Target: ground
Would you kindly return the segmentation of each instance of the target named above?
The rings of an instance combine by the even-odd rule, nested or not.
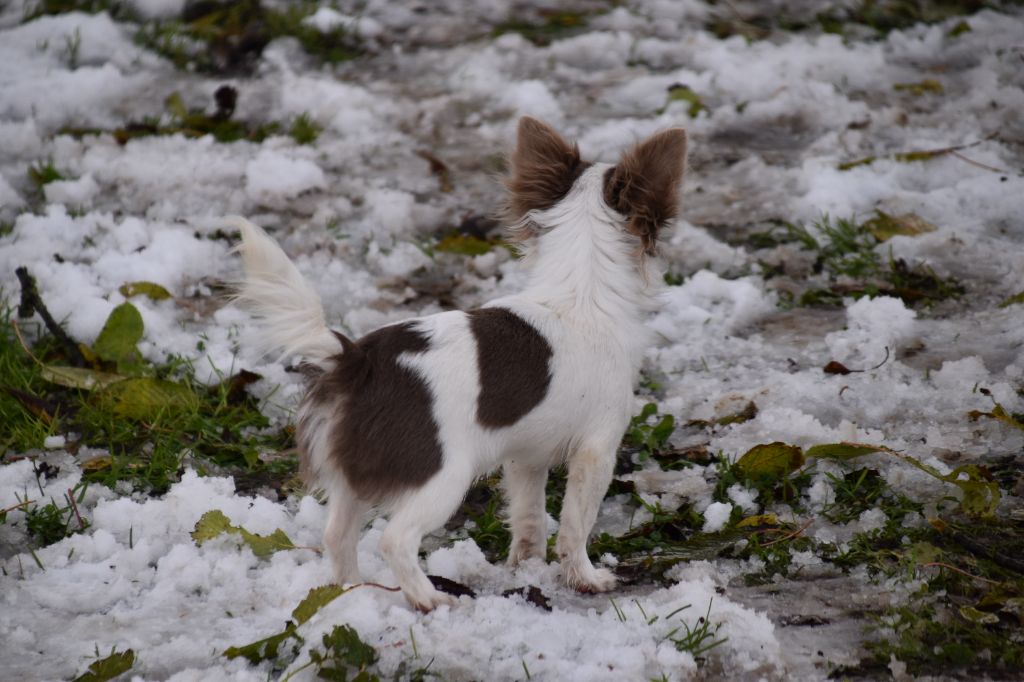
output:
[[[13,0],[0,9],[0,398],[0,663],[5,679],[206,679],[329,678],[613,680],[895,678],[1020,679],[1024,672],[1024,152],[1024,7],[1010,0],[731,2],[649,0],[556,2],[240,2]],[[319,547],[325,508],[297,480],[292,425],[303,378],[287,358],[260,357],[257,325],[225,295],[240,269],[223,216],[243,214],[271,231],[322,295],[331,324],[353,336],[410,316],[475,305],[522,287],[523,270],[494,220],[516,120],[523,113],[542,118],[578,141],[585,158],[612,162],[631,144],[656,130],[682,125],[691,137],[681,214],[650,265],[660,304],[648,322],[659,339],[646,356],[634,413],[592,543],[591,556],[618,572],[622,586],[608,595],[580,595],[560,586],[558,564],[537,561],[509,570],[497,477],[479,482],[456,517],[423,545],[428,572],[469,596],[425,616],[406,606],[376,548],[385,519],[372,521],[359,544],[367,585],[341,592]],[[553,533],[564,475],[557,471],[548,486]]]

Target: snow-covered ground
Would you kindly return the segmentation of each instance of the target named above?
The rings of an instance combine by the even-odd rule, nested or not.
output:
[[[315,23],[354,22],[370,53],[335,66],[321,66],[289,38],[269,43],[251,75],[211,76],[188,72],[132,42],[136,24],[78,12],[23,21],[22,2],[0,8],[0,294],[9,306],[17,304],[16,266],[28,266],[51,313],[80,341],[93,343],[127,282],[152,281],[169,289],[172,300],[133,299],[147,330],[139,349],[153,363],[173,354],[193,358],[201,381],[245,367],[264,377],[251,387],[279,423],[287,422],[301,386],[296,375],[254,353],[244,340],[257,329],[246,313],[216,298],[221,283],[239,274],[220,218],[242,213],[272,231],[321,294],[331,320],[348,333],[362,334],[385,322],[481,302],[517,290],[523,277],[505,248],[466,257],[427,248],[441,235],[493,213],[501,197],[496,175],[522,113],[542,118],[578,140],[585,157],[610,161],[641,136],[682,124],[692,140],[682,217],[661,248],[666,267],[684,281],[666,288],[644,374],[657,381],[659,411],[681,422],[721,418],[756,402],[757,418],[712,430],[679,430],[675,446],[699,445],[734,459],[760,443],[869,442],[909,453],[942,471],[1023,451],[1024,432],[994,419],[968,420],[967,412],[993,408],[983,386],[1009,412],[1024,412],[1024,305],[997,306],[1024,287],[1024,11],[988,11],[944,21],[862,38],[776,30],[767,39],[719,38],[704,27],[725,8],[693,0],[629,0],[612,7],[590,2],[586,27],[538,46],[515,31],[493,36],[490,28],[530,9],[529,3],[475,2],[403,3],[337,3],[358,17],[321,10]],[[226,537],[197,546],[189,535],[202,513],[216,508],[253,533],[283,529],[297,545],[318,546],[325,513],[312,497],[274,501],[237,495],[232,480],[189,473],[158,499],[91,486],[79,507],[92,526],[30,555],[16,510],[0,526],[0,678],[15,680],[68,678],[114,647],[136,651],[134,673],[146,679],[266,679],[269,670],[220,653],[277,632],[310,588],[330,582],[328,560],[305,548],[260,559]],[[723,676],[732,679],[818,678],[857,660],[859,628],[837,625],[824,636],[782,624],[778,614],[811,610],[843,597],[857,604],[903,587],[844,583],[816,600],[787,582],[778,590],[792,605],[729,582],[746,569],[735,562],[694,562],[671,569],[669,586],[628,587],[610,596],[577,596],[559,585],[557,566],[531,562],[516,571],[488,563],[471,539],[429,553],[428,571],[469,585],[478,595],[425,616],[410,610],[400,595],[368,587],[340,596],[299,629],[307,648],[338,623],[350,624],[378,651],[383,676],[424,666],[447,679],[641,680]],[[863,298],[832,309],[785,306],[786,287],[807,277],[811,259],[790,243],[757,249],[748,238],[779,220],[808,224],[822,215],[868,219],[874,211],[921,216],[937,228],[923,235],[895,237],[876,248],[881,256],[923,263],[967,288],[961,299],[912,308],[896,297]],[[224,144],[211,137],[72,135],[66,129],[115,129],[150,116],[168,118],[164,99],[177,91],[188,107],[213,109],[213,92],[226,83],[239,91],[234,120],[284,123],[306,114],[324,129],[313,144],[301,145],[285,134]],[[695,467],[668,477],[633,475],[654,501],[691,500],[712,531],[726,522],[732,507],[710,499],[716,469]],[[723,643],[707,653],[703,669],[668,638],[674,627],[695,626],[709,607]],[[14,452],[0,468],[0,510],[39,492],[31,461]],[[895,489],[932,499],[945,490],[927,474],[888,458],[871,460]],[[48,458],[61,472],[39,485],[56,498],[80,481],[82,457],[105,447],[99,441],[68,455],[53,442]],[[360,541],[366,580],[393,584],[375,546],[385,520],[376,520]],[[806,532],[820,541],[841,542],[879,522],[869,514],[849,527],[819,522]],[[598,526],[620,533],[629,525],[622,497],[606,500]],[[527,584],[551,598],[551,612],[501,592]],[[172,16],[183,3],[135,0],[143,16]],[[63,178],[36,188],[29,167],[50,162]],[[856,369],[877,366],[841,377],[821,371],[832,360]],[[827,499],[829,482],[820,472],[810,501]],[[739,487],[731,496],[737,506],[750,506],[751,494]],[[1001,513],[1019,507],[1020,500],[1004,491]],[[918,161],[897,155],[947,149]],[[809,17],[831,3],[805,3]],[[444,162],[445,174],[432,173],[430,158]],[[687,86],[700,100],[673,97]]]

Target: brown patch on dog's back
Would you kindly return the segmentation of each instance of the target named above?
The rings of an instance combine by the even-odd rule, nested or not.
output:
[[[551,380],[550,365],[552,351],[549,343],[532,325],[508,309],[495,307],[467,311],[470,327],[476,341],[481,390],[477,405],[477,421],[486,428],[499,428],[513,425],[538,405],[545,397]]]
[[[505,217],[510,224],[518,223],[530,210],[545,210],[555,205],[568,193],[576,180],[590,164],[581,160],[578,145],[567,142],[551,127],[536,119],[524,116],[519,122],[516,147],[511,159],[512,174],[506,181],[508,196]]]
[[[333,358],[336,366],[316,378],[307,397],[319,410],[334,407],[337,411],[326,418],[330,421],[330,460],[342,470],[348,483],[360,498],[375,501],[399,490],[422,485],[442,467],[442,450],[432,408],[433,397],[424,379],[414,370],[398,362],[400,355],[421,353],[429,350],[429,338],[416,330],[414,323],[404,323],[379,329],[355,341],[338,334],[344,351]],[[298,441],[308,449],[309,437],[300,421]]]
[[[639,144],[624,154],[617,165],[606,172],[604,183],[604,199],[608,206],[627,216],[626,231],[640,237],[645,254],[655,254],[658,230],[677,216],[679,207],[679,189],[684,173],[687,148],[687,137],[684,130],[676,128],[659,133]]]

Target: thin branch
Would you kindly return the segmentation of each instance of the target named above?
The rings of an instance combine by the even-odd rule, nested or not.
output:
[[[949,564],[940,562],[929,562],[931,563],[922,564],[922,568],[935,567],[945,568],[953,571],[970,578],[993,584],[1001,584],[997,581],[994,581],[983,577],[974,575]]]
[[[803,533],[815,520],[812,516],[804,525],[792,532],[781,538],[776,539],[761,546],[761,547],[765,547],[794,538]]]
[[[364,582],[362,583],[358,583],[350,586],[346,592],[359,587],[371,587],[376,588],[390,592],[397,592],[401,591],[401,587],[391,587],[372,582]]]
[[[36,281],[28,272],[26,267],[22,266],[15,269],[15,273],[21,286],[21,297],[18,309],[18,316],[22,318],[32,317],[33,312],[38,313],[47,328],[63,348],[71,365],[78,367],[86,367],[88,363],[77,344],[55,320],[47,309],[38,292]]]
[[[983,169],[1002,174],[1010,174],[1010,171],[987,165],[969,158],[956,151],[951,151],[950,154],[955,157],[970,164]]]
[[[74,493],[73,489],[69,488],[67,492],[67,496],[71,507],[79,524],[81,530],[85,530],[85,525],[81,516],[78,509],[77,504],[74,498]]]
[[[888,346],[885,346],[885,355],[882,361],[877,365],[872,367],[870,371],[876,370],[883,366],[888,360],[890,356],[890,350]],[[864,371],[863,369],[859,371]]]
[[[35,500],[30,500],[26,499],[26,500],[5,509],[0,510],[0,515],[16,510],[35,502]]]

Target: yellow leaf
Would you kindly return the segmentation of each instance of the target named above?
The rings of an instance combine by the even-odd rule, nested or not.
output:
[[[780,525],[776,516],[776,514],[767,514],[755,515],[745,518],[735,525],[737,528],[748,527],[775,526]]]

